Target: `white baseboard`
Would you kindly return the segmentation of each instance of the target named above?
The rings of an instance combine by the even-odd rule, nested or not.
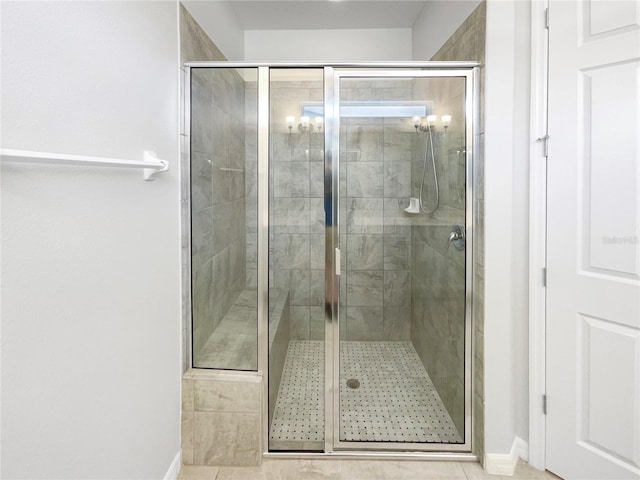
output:
[[[516,455],[525,462],[529,462],[529,449],[528,442],[519,437],[515,437],[514,441],[514,445],[512,447],[512,451],[514,446],[517,448]]]
[[[511,450],[509,454],[485,454],[485,469],[487,473],[491,474],[509,476],[513,476],[519,459],[521,458],[526,461],[528,457],[528,443],[519,437],[515,437]]]
[[[182,455],[181,448],[177,453],[172,462],[166,474],[165,475],[163,480],[177,480],[181,467],[181,453]]]

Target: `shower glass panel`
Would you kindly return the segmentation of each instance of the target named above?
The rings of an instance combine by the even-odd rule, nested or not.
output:
[[[194,367],[239,370],[257,370],[257,174],[257,68],[191,68],[191,183],[192,359]]]
[[[192,359],[194,368],[262,371],[268,400],[263,410],[268,428],[264,431],[270,452],[409,451],[462,453],[471,451],[471,292],[472,202],[471,193],[474,72],[471,67],[446,64],[399,67],[261,66],[212,62],[190,66],[190,166]]]
[[[325,240],[324,193],[324,126],[321,108],[323,100],[323,69],[272,69],[270,75],[269,251],[269,409],[269,449],[284,451],[323,451],[325,443],[324,423],[325,347],[325,295],[324,284],[325,274],[324,251]],[[309,105],[320,106],[320,111],[305,110]]]
[[[436,443],[462,444],[465,433],[465,251],[448,240],[454,225],[466,225],[466,126],[465,77],[418,78],[381,75],[377,77],[340,78],[339,172],[341,273],[338,374],[335,386],[338,396],[335,420],[338,430],[336,445],[340,448],[363,448],[362,442],[415,444]]]

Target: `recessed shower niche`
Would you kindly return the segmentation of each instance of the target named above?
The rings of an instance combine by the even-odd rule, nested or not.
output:
[[[211,62],[188,64],[190,77],[192,363],[194,369],[241,370],[263,374],[263,450],[275,452],[401,451],[471,452],[471,197],[474,64],[405,64],[401,66],[270,66]]]

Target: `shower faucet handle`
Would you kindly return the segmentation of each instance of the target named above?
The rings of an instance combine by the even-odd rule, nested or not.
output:
[[[459,225],[453,225],[452,230],[448,237],[448,242],[453,244],[456,249],[461,250],[465,249],[465,230],[463,226]]]

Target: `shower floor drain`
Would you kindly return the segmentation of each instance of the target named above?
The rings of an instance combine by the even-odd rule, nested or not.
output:
[[[349,388],[354,389],[356,389],[360,387],[360,382],[356,379],[348,379],[346,382],[346,384]]]

